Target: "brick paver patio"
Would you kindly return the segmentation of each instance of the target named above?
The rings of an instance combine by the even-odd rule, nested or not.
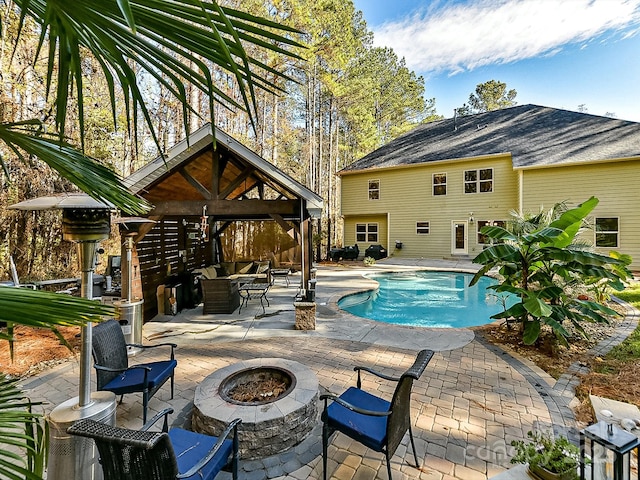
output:
[[[175,398],[171,401],[168,386],[163,387],[149,402],[150,415],[170,405],[176,412],[170,417],[174,426],[189,426],[195,387],[213,371],[239,361],[260,357],[287,358],[306,365],[317,375],[321,389],[338,394],[356,383],[353,365],[364,365],[389,374],[400,374],[411,364],[420,347],[438,351],[421,378],[414,383],[412,402],[413,430],[421,466],[419,470],[412,466],[413,454],[407,450],[408,434],[392,459],[394,479],[450,480],[455,479],[487,479],[509,468],[510,440],[525,438],[528,430],[537,427],[570,429],[576,426],[569,405],[571,398],[565,391],[554,391],[555,381],[529,363],[514,359],[495,347],[483,343],[467,330],[440,332],[418,331],[389,325],[382,327],[335,311],[331,302],[339,292],[358,287],[359,272],[346,272],[320,268],[317,299],[319,307],[316,332],[293,331],[293,310],[290,304],[295,287],[274,286],[265,316],[259,308],[246,312],[247,317],[186,315],[144,324],[145,342],[174,341],[178,343]],[[257,460],[241,461],[240,479],[322,479],[321,426],[318,418],[318,425],[301,444],[281,454]],[[345,436],[336,433],[329,448],[329,476],[336,480],[387,479],[384,455],[369,450]],[[25,380],[24,386],[33,401],[46,401],[45,411],[76,395],[80,367],[73,361],[58,366],[38,376]],[[140,396],[128,395],[117,409],[117,425],[134,428],[141,426],[142,410]],[[363,389],[388,398],[393,391],[393,385],[365,373]],[[146,361],[155,358],[146,353],[132,361]]]

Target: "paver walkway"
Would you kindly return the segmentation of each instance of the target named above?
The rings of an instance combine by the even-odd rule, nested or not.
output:
[[[413,454],[407,451],[408,435],[392,459],[394,479],[487,479],[509,468],[510,440],[525,438],[527,431],[535,427],[574,427],[567,394],[554,391],[554,380],[533,365],[513,358],[475,338],[472,329],[430,329],[402,327],[367,321],[336,310],[334,301],[345,292],[371,287],[372,283],[352,268],[319,267],[316,295],[318,310],[316,331],[295,331],[292,299],[295,293],[295,276],[290,287],[276,285],[269,292],[270,305],[263,316],[260,305],[251,305],[241,315],[201,315],[201,308],[181,313],[174,317],[161,317],[144,325],[143,334],[145,342],[169,341],[178,343],[175,398],[170,401],[168,385],[150,400],[150,414],[172,405],[176,413],[171,418],[174,426],[188,426],[196,386],[214,370],[242,360],[260,357],[284,357],[304,364],[317,374],[321,389],[338,394],[355,383],[354,365],[365,365],[389,374],[399,374],[412,363],[418,350],[426,348],[438,351],[421,378],[414,383],[412,406],[413,429],[422,466],[420,470],[412,466]],[[321,444],[321,425],[317,426],[301,444],[286,452],[259,460],[241,461],[240,479],[322,479]],[[330,477],[339,480],[386,478],[385,456],[369,450],[340,434],[335,434],[329,450]],[[47,401],[47,411],[77,394],[79,368],[77,362],[68,362],[23,383],[33,401]],[[117,425],[134,428],[141,426],[141,398],[130,394],[117,409]],[[394,386],[368,376],[362,387],[388,398]],[[401,264],[379,263],[377,269],[416,268]],[[439,268],[471,268],[467,265],[438,263]],[[155,357],[146,353],[131,361],[149,361]]]

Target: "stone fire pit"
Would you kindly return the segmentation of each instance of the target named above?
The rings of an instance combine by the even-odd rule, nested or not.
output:
[[[314,372],[298,362],[280,358],[259,358],[230,365],[212,373],[196,388],[192,418],[193,431],[218,436],[230,422],[237,417],[242,419],[239,429],[240,456],[244,459],[256,459],[280,453],[300,443],[310,433],[317,421],[318,380]],[[240,384],[266,378],[282,380],[287,387],[275,400],[267,394],[262,398],[244,402],[231,398],[230,392]]]

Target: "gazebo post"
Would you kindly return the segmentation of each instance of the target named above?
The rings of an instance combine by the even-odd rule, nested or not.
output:
[[[313,250],[311,217],[306,214],[307,210],[304,200],[301,204],[301,216],[300,220],[301,240],[302,249],[301,256],[304,285],[306,292],[305,299],[310,302],[315,302],[315,294],[316,282],[313,265]]]

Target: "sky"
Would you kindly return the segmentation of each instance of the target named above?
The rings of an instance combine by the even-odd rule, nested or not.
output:
[[[532,104],[577,111],[582,107],[587,113],[640,122],[640,0],[354,0],[356,9],[362,11],[369,30],[374,33],[374,46],[391,47],[400,58],[404,58],[409,69],[425,78],[425,98],[435,98],[437,114],[452,118],[454,109],[466,103],[478,84],[491,80],[498,80],[517,91],[517,105]]]

